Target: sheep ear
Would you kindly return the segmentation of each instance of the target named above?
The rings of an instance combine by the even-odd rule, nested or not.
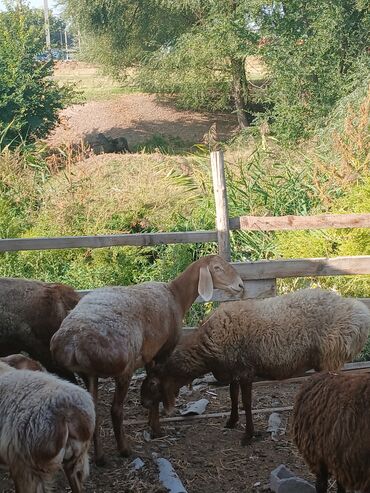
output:
[[[205,300],[203,301],[210,301],[212,297],[213,291],[213,282],[211,274],[209,270],[208,266],[205,266],[200,268],[198,287],[198,292],[200,296]]]

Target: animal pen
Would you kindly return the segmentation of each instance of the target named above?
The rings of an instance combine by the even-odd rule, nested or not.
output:
[[[217,242],[219,254],[227,260],[231,258],[230,243],[230,231],[236,230],[253,231],[266,231],[299,230],[333,228],[370,228],[370,213],[333,215],[268,217],[244,216],[229,219],[223,152],[214,150],[211,154],[211,162],[216,211],[216,228],[212,231],[196,231],[128,234],[40,238],[0,239],[0,252],[28,250],[67,249],[78,248],[101,248],[119,246],[148,246],[181,243],[194,243]],[[232,263],[244,282],[244,298],[266,298],[276,295],[276,280],[284,278],[326,276],[357,275],[370,274],[370,256],[353,256],[349,257],[323,258],[306,258],[283,260],[268,260],[249,262]],[[346,364],[344,370],[370,371],[370,361],[366,362]],[[224,302],[238,299],[230,295],[216,290],[211,301]],[[223,416],[229,413],[215,413],[198,416],[198,418]],[[176,418],[165,418],[166,421],[178,421],[190,418],[174,417]],[[361,299],[370,309],[370,297]],[[268,408],[257,412],[272,412],[275,408]],[[293,382],[306,377],[299,377],[285,381]],[[259,381],[254,385],[263,385],[267,382]],[[276,408],[281,411],[292,408]],[[195,302],[203,302],[199,297]]]

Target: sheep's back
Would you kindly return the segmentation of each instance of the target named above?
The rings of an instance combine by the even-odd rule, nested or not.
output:
[[[256,374],[264,377],[281,379],[290,377],[312,368],[319,370],[337,370],[344,362],[352,359],[362,348],[366,341],[370,325],[370,314],[365,305],[355,300],[343,298],[330,291],[318,289],[305,289],[286,295],[260,300],[246,300],[226,303],[212,314],[204,329],[208,336],[208,342],[214,355],[218,351],[218,359],[224,359],[229,366],[233,364],[240,368],[240,365],[252,366]]]
[[[180,332],[181,322],[173,295],[165,283],[146,283],[128,287],[110,287],[97,289],[86,295],[64,320],[51,342],[51,350],[56,360],[71,370],[84,372],[91,375],[104,376],[120,374],[126,369],[128,364],[138,366],[150,361],[172,337],[176,345]]]
[[[68,382],[63,381],[52,375],[26,370],[12,370],[2,375],[0,379],[0,457],[2,461],[9,465],[16,462],[22,461],[38,469],[51,464],[57,457],[59,464],[62,460],[66,445],[69,438],[87,443],[92,436],[95,424],[95,414],[93,402],[88,392],[81,388]]]
[[[350,375],[322,373],[313,377],[302,388],[297,396],[293,412],[293,434],[296,445],[313,473],[319,473],[321,464],[325,465],[330,473],[347,489],[354,490],[369,491],[370,485],[370,375]]]
[[[80,296],[73,288],[60,284],[51,284],[33,280],[6,278],[0,278],[0,332],[1,354],[4,355],[22,350],[27,350],[32,338],[36,338],[39,342],[48,346],[51,337],[59,327],[62,321],[70,310],[78,303]]]

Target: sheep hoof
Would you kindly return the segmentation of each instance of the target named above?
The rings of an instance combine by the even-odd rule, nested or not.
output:
[[[153,439],[160,438],[166,435],[160,430],[152,430],[150,434],[151,438]]]
[[[228,419],[225,424],[225,428],[233,429],[237,426],[238,420],[234,420]]]
[[[97,467],[103,467],[107,465],[107,462],[105,456],[101,456],[101,457],[96,458],[94,462]]]
[[[252,437],[251,437],[247,435],[243,435],[243,436],[241,440],[241,444],[243,447],[251,444],[252,441]]]
[[[126,457],[126,458],[131,456],[132,455],[132,451],[130,446],[126,446],[119,450],[119,455],[122,457]]]

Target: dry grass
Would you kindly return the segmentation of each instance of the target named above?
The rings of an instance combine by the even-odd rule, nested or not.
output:
[[[69,83],[76,84],[77,89],[81,90],[86,101],[100,101],[113,99],[122,94],[134,92],[134,88],[130,84],[123,86],[111,77],[102,74],[98,67],[83,62],[75,61],[69,62],[57,62],[55,67],[54,78],[61,83]]]

